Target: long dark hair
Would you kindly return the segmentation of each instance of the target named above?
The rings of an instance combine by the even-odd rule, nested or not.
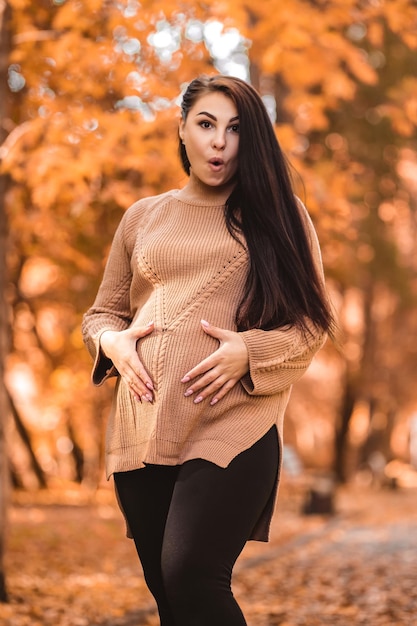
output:
[[[217,75],[212,77],[201,76],[192,81],[184,93],[181,106],[182,118],[185,122],[189,111],[199,98],[208,93],[220,91],[235,103],[239,116],[240,136],[239,140],[237,183],[226,204],[225,217],[227,226],[231,234],[238,239],[241,231],[248,247],[250,265],[243,297],[237,310],[236,323],[239,330],[258,328],[268,330],[294,324],[307,332],[309,319],[316,326],[332,334],[333,318],[328,300],[314,262],[308,237],[293,190],[287,162],[275,134],[274,129],[262,100],[254,88],[243,80],[233,77]],[[190,166],[185,147],[179,140],[179,153],[185,172],[190,175]]]

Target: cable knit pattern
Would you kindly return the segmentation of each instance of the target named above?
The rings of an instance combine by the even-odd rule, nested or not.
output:
[[[118,380],[107,432],[106,451],[107,477],[116,472],[141,468],[146,463],[173,465],[197,458],[206,459],[225,468],[234,457],[252,445],[276,423],[281,446],[284,413],[292,386],[303,374],[326,336],[313,327],[307,335],[292,327],[267,331],[256,329],[241,333],[249,353],[250,372],[223,399],[211,407],[207,401],[197,404],[184,396],[185,386],[179,381],[184,374],[218,347],[219,342],[202,331],[200,319],[206,319],[215,326],[235,331],[235,312],[242,295],[248,268],[248,256],[245,247],[234,240],[227,231],[224,218],[224,204],[217,199],[195,200],[185,188],[138,201],[126,211],[115,234],[101,285],[94,304],[84,316],[82,330],[85,343],[94,360],[92,379],[97,386],[118,372],[100,350],[100,336],[106,330],[123,330],[133,325],[143,326],[154,320],[155,330],[138,342],[138,354],[156,386],[154,404],[135,402],[122,379]],[[253,530],[252,539],[267,541],[278,485],[277,475],[276,488],[261,518]],[[315,231],[304,207],[299,204],[309,235],[314,256],[321,271],[321,258]]]

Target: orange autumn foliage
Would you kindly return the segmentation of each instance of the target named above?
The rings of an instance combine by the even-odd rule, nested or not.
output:
[[[43,466],[50,476],[74,474],[73,463],[56,451],[53,443],[60,437],[78,438],[93,477],[101,460],[102,426],[108,404],[108,391],[93,394],[89,380],[90,362],[82,346],[79,331],[80,319],[96,289],[113,232],[124,210],[137,198],[184,184],[176,152],[177,100],[185,83],[198,73],[216,71],[205,27],[221,22],[224,34],[239,31],[241,38],[234,57],[235,61],[249,60],[251,80],[264,96],[272,97],[277,114],[276,129],[281,142],[304,182],[299,188],[317,225],[330,286],[343,321],[352,297],[368,322],[356,336],[344,322],[348,348],[343,358],[332,353],[325,357],[338,373],[339,387],[318,391],[312,410],[318,415],[325,399],[328,409],[324,417],[334,433],[343,394],[345,370],[353,376],[356,396],[381,397],[382,411],[388,414],[394,402],[401,422],[417,401],[408,383],[417,358],[406,337],[416,327],[410,306],[415,298],[415,261],[407,238],[413,227],[416,206],[411,171],[415,159],[416,111],[416,79],[413,66],[417,41],[417,8],[411,0],[393,0],[383,3],[348,0],[256,0],[233,0],[210,3],[193,1],[127,0],[116,2],[65,0],[46,1],[11,0],[13,45],[9,57],[10,115],[2,122],[9,134],[0,148],[2,170],[10,179],[5,201],[9,223],[9,300],[13,313],[13,347],[9,360],[9,384],[40,450]],[[408,377],[385,372],[393,355],[402,355]],[[33,395],[26,400],[21,389],[33,382]],[[377,304],[392,301],[383,314]],[[226,42],[216,49],[222,57]]]

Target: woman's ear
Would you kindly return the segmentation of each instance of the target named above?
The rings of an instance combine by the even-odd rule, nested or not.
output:
[[[181,120],[179,126],[179,136],[182,142],[184,143],[184,122],[185,121]]]

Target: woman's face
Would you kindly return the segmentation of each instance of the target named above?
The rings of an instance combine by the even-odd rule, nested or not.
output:
[[[200,97],[191,108],[185,121],[181,121],[179,131],[180,137],[184,144],[191,167],[191,174],[199,179],[203,184],[214,187],[223,186],[231,182],[238,169],[239,119],[238,112],[233,101],[221,92],[212,92]]]

